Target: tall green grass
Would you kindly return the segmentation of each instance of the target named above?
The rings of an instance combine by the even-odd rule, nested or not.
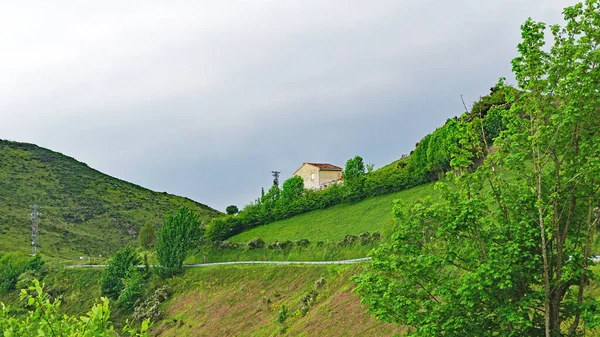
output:
[[[434,188],[434,184],[427,184],[399,192],[369,198],[353,204],[341,204],[326,209],[318,210],[303,214],[287,219],[254,228],[232,237],[228,241],[239,242],[246,242],[254,238],[260,238],[266,241],[296,240],[305,239],[312,241],[328,241],[341,240],[347,235],[358,235],[365,232],[372,232],[386,233],[393,227],[392,214],[393,200],[400,200],[407,207],[415,201],[428,196],[436,197],[440,194]]]

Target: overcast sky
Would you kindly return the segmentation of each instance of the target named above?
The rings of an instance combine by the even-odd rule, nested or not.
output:
[[[223,211],[228,204],[245,205],[271,184],[270,170],[280,170],[284,181],[304,162],[326,162],[342,166],[348,158],[359,155],[378,168],[411,151],[418,140],[464,110],[460,100],[461,93],[469,104],[487,93],[501,75],[511,79],[510,64],[520,38],[519,27],[527,17],[556,24],[564,7],[575,3],[567,0],[448,0],[232,1],[75,1],[5,1],[0,4],[0,138],[32,143],[69,155],[105,173],[156,190],[183,195]]]

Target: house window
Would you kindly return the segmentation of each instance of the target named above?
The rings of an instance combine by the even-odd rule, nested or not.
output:
[[[313,172],[311,175],[311,180],[315,180],[315,175]]]

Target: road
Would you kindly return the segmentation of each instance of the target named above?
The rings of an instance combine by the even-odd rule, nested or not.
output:
[[[354,264],[369,261],[371,260],[370,256],[365,258],[361,258],[345,260],[331,261],[243,261],[221,262],[210,263],[190,264],[184,264],[184,268],[209,267],[213,266],[234,265],[259,265],[257,264],[266,265],[333,265]],[[65,269],[94,268],[103,268],[107,265],[82,265],[75,265],[65,266]],[[140,267],[145,267],[143,266],[137,266]]]

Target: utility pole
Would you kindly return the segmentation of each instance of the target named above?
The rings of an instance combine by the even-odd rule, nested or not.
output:
[[[279,176],[281,172],[279,171],[271,171],[273,178],[274,176],[273,185],[277,185],[278,187],[279,181]]]
[[[36,255],[38,251],[39,244],[38,239],[38,226],[39,216],[38,207],[35,203],[32,207],[33,209],[31,214],[32,224],[32,255]]]

